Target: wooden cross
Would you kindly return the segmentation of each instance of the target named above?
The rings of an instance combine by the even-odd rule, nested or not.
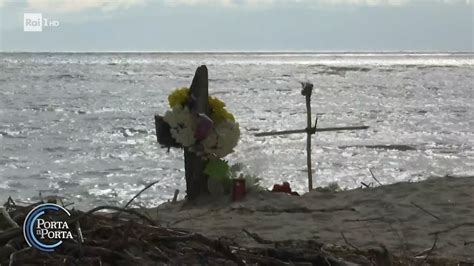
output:
[[[190,151],[188,148],[184,148],[185,177],[186,181],[186,191],[188,200],[193,200],[197,198],[201,195],[208,194],[208,176],[204,174],[204,169],[208,161],[206,160],[194,152]],[[208,71],[206,66],[203,65],[197,68],[197,69],[191,85],[189,98],[192,103],[192,111],[209,116],[208,89]],[[170,130],[169,126],[164,121],[162,116],[156,115],[155,120],[157,139],[159,143],[166,147],[181,147],[171,136],[169,132]],[[199,151],[203,147],[197,142],[195,149]]]
[[[208,194],[208,176],[203,173],[208,160],[205,160],[194,152],[190,152],[186,147],[184,150],[185,174],[187,189],[187,195],[189,200],[194,200],[202,194]],[[195,102],[196,112],[209,116],[208,89],[208,71],[207,66],[203,65],[197,68],[197,69],[190,88],[190,96]],[[197,144],[196,150],[199,150],[201,145]]]
[[[305,95],[307,114],[307,128],[294,130],[276,131],[260,133],[254,135],[258,137],[267,136],[283,135],[294,134],[307,133],[307,147],[306,145],[307,153],[307,160],[308,182],[308,186],[310,192],[313,188],[312,170],[311,163],[312,165],[311,156],[311,136],[317,132],[335,131],[352,130],[364,130],[370,128],[367,126],[339,127],[321,128],[317,128],[318,117],[316,118],[314,127],[311,126],[311,98],[313,87],[313,83],[305,82],[301,84],[303,88],[301,93],[304,97]]]

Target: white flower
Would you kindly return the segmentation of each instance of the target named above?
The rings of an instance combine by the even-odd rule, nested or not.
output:
[[[234,147],[237,145],[240,135],[239,124],[230,120],[226,120],[214,126],[215,127],[207,137],[199,143],[202,145],[202,152],[206,155],[213,155],[222,158],[233,152]],[[196,143],[195,134],[197,126],[197,117],[194,116],[187,107],[176,106],[172,110],[165,112],[164,121],[169,124],[171,136],[184,147],[193,148],[193,145]]]
[[[192,129],[188,128],[184,128],[180,129],[172,128],[171,130],[171,134],[176,141],[177,142],[181,144],[185,147],[188,147],[194,144],[195,141],[194,136],[194,132]]]
[[[168,123],[170,127],[170,132],[172,136],[177,142],[181,144],[185,147],[189,147],[195,143],[194,134],[196,127],[196,123],[191,113],[187,107],[178,106],[169,111],[165,112],[164,121]]]
[[[217,148],[218,136],[215,131],[214,129],[201,143],[204,149],[204,151],[210,151],[216,148]]]
[[[203,146],[205,152],[209,154],[214,154],[220,158],[222,158],[229,154],[233,152],[233,149],[237,144],[240,136],[239,125],[235,122],[228,120],[219,123],[212,133],[204,140],[201,142]]]

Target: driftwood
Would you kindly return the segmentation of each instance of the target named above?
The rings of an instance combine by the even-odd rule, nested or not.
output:
[[[19,227],[17,223],[12,219],[6,209],[7,208],[1,207],[0,208],[0,230],[2,227],[11,228],[15,228]]]
[[[80,223],[82,240],[79,236],[78,231],[73,232],[74,240],[65,242],[53,253],[43,253],[27,246],[21,235],[21,231],[16,227],[14,231],[0,232],[0,238],[8,242],[15,239],[20,243],[16,245],[6,244],[0,247],[0,264],[4,265],[62,265],[67,264],[90,265],[128,265],[132,264],[147,265],[180,264],[231,265],[260,264],[264,265],[276,263],[282,265],[289,264],[289,262],[312,262],[325,260],[323,253],[319,250],[304,251],[300,248],[286,248],[281,244],[272,248],[260,248],[249,249],[240,247],[227,239],[211,239],[199,234],[164,228],[150,224],[148,219],[131,210],[107,206],[101,206],[86,212],[70,210],[72,216],[69,223]],[[127,212],[137,216],[139,220],[117,220],[111,215],[96,214],[97,210],[110,209]],[[23,216],[32,208],[29,207],[19,207],[11,211],[10,215],[18,217]],[[329,265],[343,265],[341,260],[328,259],[337,263]]]
[[[71,210],[70,224],[76,224],[76,230],[72,231],[74,239],[66,241],[53,253],[40,252],[28,246],[22,237],[20,228],[15,228],[5,231],[0,231],[0,265],[162,265],[314,265],[415,265],[421,262],[427,265],[456,265],[453,261],[431,259],[429,255],[435,247],[436,242],[431,249],[425,252],[423,258],[403,258],[390,255],[386,249],[378,250],[364,250],[352,244],[352,248],[328,246],[314,240],[304,241],[297,240],[281,241],[272,241],[261,237],[256,233],[245,230],[243,232],[265,247],[242,247],[227,238],[212,239],[200,234],[167,228],[158,226],[152,221],[133,210],[107,206],[101,206],[86,212]],[[16,206],[8,211],[9,216],[14,217],[15,223],[22,224],[25,216],[36,204],[29,206]],[[126,212],[130,214],[127,218],[115,219],[113,215],[97,214],[97,210],[110,209]],[[130,217],[136,217],[132,221]]]

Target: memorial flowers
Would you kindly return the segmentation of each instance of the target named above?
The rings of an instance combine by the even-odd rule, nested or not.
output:
[[[190,96],[190,92],[189,88],[178,88],[168,96],[168,100],[171,110],[167,111],[162,119],[169,125],[172,138],[179,144],[207,158],[222,158],[231,153],[238,142],[240,135],[239,125],[235,120],[234,116],[225,108],[225,103],[215,97],[209,96],[208,100],[209,106],[209,117],[205,114],[196,112],[193,107],[195,104]]]
[[[230,166],[228,161],[221,159],[211,159],[207,164],[204,170],[204,173],[221,184],[225,195],[231,192],[233,182],[231,181],[238,179],[245,180],[246,191],[258,191],[263,190],[260,184],[261,179],[254,175],[249,174],[246,166],[239,163]]]

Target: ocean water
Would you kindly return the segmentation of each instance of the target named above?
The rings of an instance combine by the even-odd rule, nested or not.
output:
[[[422,180],[434,176],[474,174],[474,54],[227,54],[151,54],[129,53],[87,54],[21,53],[17,54],[0,54],[0,201],[10,196],[21,201],[38,201],[40,190],[43,196],[58,195],[84,209],[99,204],[122,205],[151,181],[160,180],[158,184],[145,192],[136,202],[143,206],[153,206],[171,198],[175,189],[185,190],[183,151],[162,149],[156,142],[153,116],[167,111],[167,95],[174,87],[189,86],[197,65],[206,64],[209,68],[210,94],[222,98],[241,124],[242,138],[235,152],[227,158],[231,163],[245,163],[248,172],[260,176],[265,187],[287,180],[299,192],[307,191],[305,134],[270,137],[254,137],[257,132],[304,128],[306,124],[304,97],[300,93],[300,81],[312,81],[315,86],[312,101],[312,111],[319,116],[318,127],[369,125],[370,129],[363,131],[323,132],[313,136],[314,183],[320,187],[336,181],[342,187],[353,188],[374,182],[367,169],[371,168],[382,184]],[[412,146],[410,150],[374,149],[369,145],[400,144]]]

